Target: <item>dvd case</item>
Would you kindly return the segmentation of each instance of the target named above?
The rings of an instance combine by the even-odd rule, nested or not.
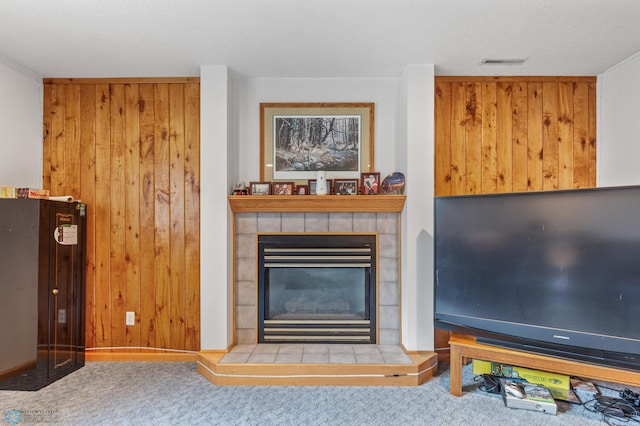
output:
[[[550,391],[546,387],[535,384],[529,383],[512,381],[507,379],[500,379],[501,387],[501,392],[505,405],[510,408],[522,409],[542,412],[555,415],[557,414],[557,405]],[[508,392],[508,387],[516,388],[516,392]]]

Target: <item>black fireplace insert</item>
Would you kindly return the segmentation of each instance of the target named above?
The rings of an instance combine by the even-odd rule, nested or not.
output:
[[[376,343],[376,234],[308,234],[258,234],[258,343],[314,342],[319,343]]]

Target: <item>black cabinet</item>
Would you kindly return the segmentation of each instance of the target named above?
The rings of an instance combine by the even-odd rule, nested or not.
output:
[[[31,199],[0,199],[0,317],[0,340],[2,347],[0,354],[0,389],[21,390],[37,390],[60,378],[84,365],[86,208],[85,204]]]

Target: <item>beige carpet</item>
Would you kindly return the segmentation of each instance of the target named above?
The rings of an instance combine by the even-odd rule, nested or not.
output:
[[[602,425],[603,415],[588,412],[581,406],[561,403],[558,416],[504,407],[501,396],[482,392],[469,369],[465,367],[463,382],[465,387],[464,395],[458,399],[449,394],[448,371],[442,371],[433,379],[418,387],[217,387],[196,372],[195,363],[91,362],[79,370],[39,391],[0,391],[0,423],[15,424],[50,423],[92,425],[394,425],[545,425]]]

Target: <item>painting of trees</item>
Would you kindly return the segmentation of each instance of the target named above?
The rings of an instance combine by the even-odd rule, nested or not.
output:
[[[358,171],[360,162],[361,117],[357,115],[329,115],[307,116],[285,115],[287,116],[274,116],[274,129],[275,171]]]

